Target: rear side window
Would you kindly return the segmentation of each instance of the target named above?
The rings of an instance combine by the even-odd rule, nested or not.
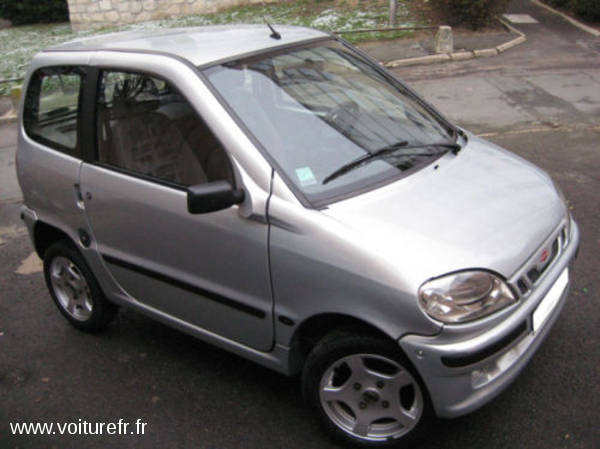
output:
[[[79,106],[83,80],[83,70],[76,67],[54,67],[40,69],[34,73],[29,84],[25,102],[24,119],[25,130],[32,139],[47,146],[73,156],[80,157],[78,138],[78,124]]]
[[[162,182],[179,186],[187,186],[222,180],[233,182],[231,164],[222,145],[183,96],[165,80],[143,74],[112,71],[102,71],[99,86],[97,105],[98,162]]]

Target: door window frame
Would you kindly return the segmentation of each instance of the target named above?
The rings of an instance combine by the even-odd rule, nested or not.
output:
[[[97,99],[100,92],[102,77],[102,72],[113,72],[137,74],[157,78],[168,83],[169,87],[182,97],[211,133],[222,149],[224,153],[232,174],[231,184],[234,189],[238,188],[237,171],[225,146],[219,136],[209,126],[202,116],[174,82],[162,74],[147,70],[130,67],[125,68],[121,66],[103,65],[88,66],[87,82],[80,98],[81,105],[80,110],[82,119],[80,123],[81,133],[80,138],[82,159],[87,163],[131,177],[180,191],[187,192],[189,186],[173,182],[120,167],[99,160],[98,141],[98,128],[97,124],[98,114],[98,106]]]
[[[56,151],[64,155],[78,159],[84,159],[84,143],[82,135],[82,129],[85,118],[83,111],[83,107],[86,88],[89,83],[89,79],[90,67],[82,64],[53,64],[43,66],[36,69],[29,78],[25,94],[23,113],[23,129],[28,138],[50,150]],[[30,100],[30,95],[36,95],[38,114],[41,97],[41,88],[45,71],[58,71],[55,75],[66,74],[70,71],[80,76],[80,83],[78,96],[77,113],[77,123],[75,132],[76,138],[76,143],[73,149],[47,138],[42,135],[32,133],[28,124],[28,116],[32,109],[27,105]],[[64,74],[59,72],[64,70]]]

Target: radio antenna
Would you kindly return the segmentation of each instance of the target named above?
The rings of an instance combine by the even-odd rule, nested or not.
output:
[[[272,38],[277,40],[281,39],[281,34],[274,29],[270,23],[266,22],[267,27],[268,26],[272,33],[270,36]]]

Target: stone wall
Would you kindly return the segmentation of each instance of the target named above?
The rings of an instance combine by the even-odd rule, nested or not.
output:
[[[216,12],[218,10],[238,5],[254,3],[264,3],[264,0],[68,0],[70,19],[72,27],[76,31],[85,29],[105,27],[165,18],[169,17]],[[265,0],[269,2],[274,2],[279,0]]]

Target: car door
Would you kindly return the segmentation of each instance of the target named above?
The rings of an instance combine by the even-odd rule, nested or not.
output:
[[[273,337],[271,311],[272,307],[267,258],[268,227],[265,222],[243,218],[237,206],[196,216],[188,212],[186,190],[188,186],[223,180],[236,184],[233,165],[223,146],[186,99],[174,86],[159,77],[119,70],[100,70],[96,105],[96,157],[83,164],[80,174],[81,189],[84,194],[85,209],[98,251],[107,269],[121,288],[134,300],[177,319],[264,352],[272,347]]]
[[[42,66],[33,72],[28,82],[24,102],[23,125],[19,131],[19,137],[17,157],[17,172],[21,189],[24,196],[24,204],[35,213],[39,221],[53,226],[66,232],[74,241],[78,240],[78,229],[85,227],[86,219],[77,201],[77,184],[82,158],[82,147],[79,130],[82,116],[80,105],[83,89],[87,76],[87,68],[84,64],[85,57],[75,59],[70,61],[79,65],[47,65],[49,61],[43,61]]]

